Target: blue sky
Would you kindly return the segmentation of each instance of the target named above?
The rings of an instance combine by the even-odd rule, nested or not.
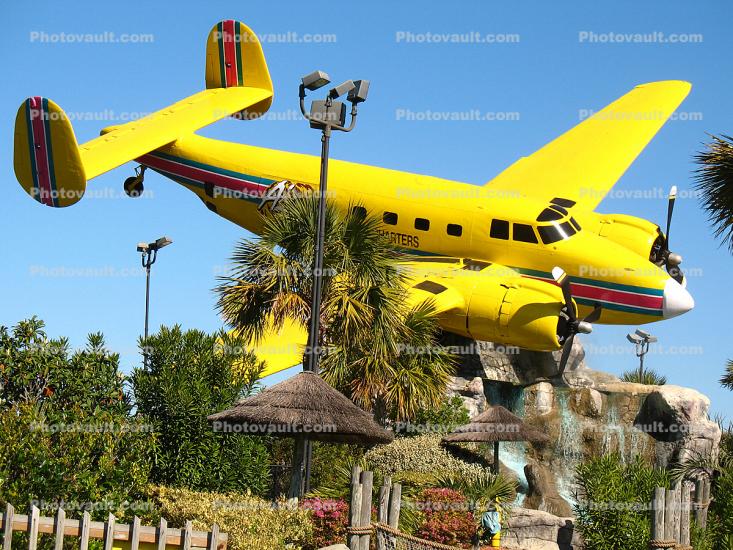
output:
[[[135,243],[168,234],[174,241],[153,267],[151,326],[174,323],[212,331],[220,327],[211,290],[243,230],[208,212],[193,194],[153,173],[145,180],[152,197],[130,200],[121,194],[122,181],[133,172],[131,162],[88,183],[98,193],[67,209],[52,210],[29,199],[15,181],[12,166],[12,129],[17,105],[30,94],[50,97],[71,115],[79,142],[94,138],[101,127],[124,122],[127,117],[156,110],[203,88],[205,38],[212,24],[224,18],[237,18],[268,38],[263,46],[276,91],[272,119],[244,122],[225,120],[202,131],[206,136],[313,154],[319,153],[319,136],[296,118],[298,77],[318,67],[336,79],[367,78],[373,83],[356,131],[333,139],[333,157],[483,184],[521,155],[526,155],[579,122],[584,112],[599,109],[637,84],[662,79],[690,80],[694,88],[675,121],[669,122],[620,181],[598,210],[636,215],[661,223],[666,209],[662,194],[674,183],[681,189],[671,240],[695,274],[688,284],[698,306],[687,315],[648,327],[661,341],[646,362],[674,383],[693,387],[712,397],[713,411],[733,419],[733,399],[717,383],[733,345],[726,337],[733,298],[727,287],[733,259],[714,239],[692,191],[692,158],[710,133],[733,133],[733,115],[729,97],[733,84],[733,36],[728,28],[733,16],[733,4],[724,1],[686,2],[674,0],[635,2],[460,1],[441,4],[410,0],[353,4],[310,2],[73,2],[44,2],[33,11],[18,3],[4,3],[0,9],[6,27],[0,39],[5,69],[0,116],[3,139],[0,239],[0,324],[9,325],[35,314],[46,321],[49,335],[68,335],[74,345],[82,345],[89,331],[103,331],[111,348],[120,352],[126,371],[140,361],[134,346],[143,326],[144,282]],[[629,327],[601,327],[587,339],[590,366],[617,374],[637,364],[624,337]],[[427,113],[493,113],[498,120],[441,121],[420,119]],[[449,33],[492,35],[494,42],[446,43],[441,35]],[[658,38],[646,43],[626,43],[625,34],[677,35],[675,44]],[[119,43],[103,37],[79,43],[76,34],[134,35],[135,43]],[[647,198],[628,198],[645,190]]]

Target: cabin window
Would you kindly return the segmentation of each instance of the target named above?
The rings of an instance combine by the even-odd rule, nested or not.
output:
[[[352,208],[352,212],[357,218],[361,219],[365,219],[367,215],[367,212],[365,208],[360,206],[356,206]]]
[[[398,216],[396,213],[390,212],[384,212],[383,217],[383,222],[386,224],[391,225],[395,225],[397,224]]]
[[[513,239],[517,241],[529,243],[538,243],[538,240],[533,228],[531,225],[525,224],[513,223]]]
[[[505,220],[494,219],[491,224],[490,233],[490,237],[497,239],[509,240],[509,222]]]
[[[462,235],[462,226],[457,224],[448,224],[447,227],[447,234],[452,236],[456,236],[458,237]]]
[[[415,229],[423,231],[428,231],[430,226],[430,222],[428,219],[422,218],[416,218],[414,224]]]
[[[541,222],[556,221],[561,219],[569,214],[565,209],[560,206],[554,206],[549,208],[544,209],[537,218],[537,221]]]

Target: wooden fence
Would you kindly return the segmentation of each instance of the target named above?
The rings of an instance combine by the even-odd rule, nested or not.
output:
[[[694,501],[692,496],[693,484],[689,482],[675,484],[671,490],[659,487],[655,489],[652,511],[653,516],[650,548],[654,549],[673,548],[680,550],[691,550],[691,512],[694,512],[695,523],[703,529],[706,525],[710,494],[710,480],[698,480],[694,486]]]
[[[59,508],[55,517],[41,517],[39,508],[32,506],[30,515],[16,514],[13,505],[7,504],[5,512],[0,514],[0,521],[3,531],[3,550],[11,550],[13,532],[24,532],[29,534],[28,550],[37,550],[39,533],[54,534],[54,550],[62,550],[65,536],[78,537],[80,550],[87,550],[90,539],[104,540],[104,550],[110,550],[121,543],[130,550],[138,550],[141,543],[147,546],[156,545],[157,550],[165,550],[167,546],[177,547],[186,550],[193,548],[206,548],[210,550],[227,550],[228,534],[220,532],[218,525],[214,524],[211,531],[199,531],[193,530],[191,521],[187,521],[184,528],[168,528],[166,520],[162,518],[158,526],[142,526],[139,518],[135,517],[132,524],[117,524],[113,514],[109,514],[106,522],[92,521],[88,512],[84,512],[81,519],[67,519],[64,509]]]

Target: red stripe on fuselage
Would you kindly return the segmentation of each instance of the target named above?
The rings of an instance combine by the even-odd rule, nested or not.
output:
[[[615,290],[574,282],[570,284],[573,297],[594,300],[612,302],[621,305],[651,309],[661,310],[663,306],[663,296],[652,296],[626,291]],[[525,277],[546,282],[557,285],[556,281],[529,275],[522,275]]]
[[[214,185],[254,196],[260,196],[265,191],[266,186],[251,182],[241,180],[237,178],[213,172],[165,159],[148,154],[137,159],[140,163],[152,168],[156,168],[197,181],[204,183],[210,183]]]
[[[46,145],[46,141],[43,106],[41,97],[36,96],[30,99],[31,115],[31,119],[33,134],[32,140],[34,149],[33,154],[35,154],[37,175],[39,183],[40,199],[42,203],[49,206],[53,206],[53,201],[48,154]]]

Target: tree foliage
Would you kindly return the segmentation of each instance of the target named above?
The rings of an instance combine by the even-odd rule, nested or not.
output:
[[[267,490],[269,479],[269,457],[263,440],[238,433],[214,432],[206,416],[232,406],[239,399],[251,393],[260,371],[252,356],[244,352],[244,342],[223,332],[209,334],[196,330],[182,331],[179,325],[171,328],[163,328],[140,344],[148,350],[148,359],[145,365],[134,370],[131,376],[137,414],[155,427],[157,443],[153,451],[154,460],[150,479],[155,483],[201,491],[250,491],[261,495]]]
[[[341,213],[333,203],[328,203],[326,211],[326,240],[323,275],[323,302],[321,310],[322,341],[326,351],[321,364],[322,376],[332,385],[343,392],[363,408],[374,411],[379,420],[412,418],[418,409],[437,404],[442,397],[452,368],[451,358],[437,342],[437,325],[431,304],[425,303],[413,308],[406,306],[405,278],[398,264],[402,257],[381,229],[380,220],[352,207]],[[262,236],[240,242],[233,253],[231,276],[224,277],[217,289],[219,310],[227,322],[248,338],[261,336],[271,321],[277,328],[287,319],[293,319],[307,327],[310,314],[315,229],[317,217],[317,198],[311,195],[282,200],[277,211],[267,218]]]

